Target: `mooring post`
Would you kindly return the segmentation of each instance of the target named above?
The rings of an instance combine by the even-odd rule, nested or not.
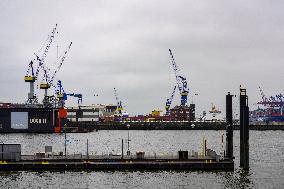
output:
[[[244,89],[240,87],[240,167],[242,167],[245,169],[249,169],[249,115],[248,98],[246,93],[246,89]]]
[[[240,129],[240,166],[242,167],[244,165],[243,160],[244,148],[243,150],[244,143],[243,145],[244,140],[243,137],[244,121],[243,122],[244,118],[244,109],[246,102],[246,98],[245,89],[242,89],[240,85],[240,115],[239,113],[240,117],[239,119]]]
[[[231,93],[229,91],[228,94],[226,96],[226,153],[225,157],[230,159],[232,160],[234,158],[233,153],[233,121],[232,104],[232,99],[233,95],[229,94]]]
[[[243,136],[244,134],[244,169],[247,170],[249,169],[249,109],[248,104],[245,108],[245,118],[244,123],[245,121],[244,127],[245,125]]]

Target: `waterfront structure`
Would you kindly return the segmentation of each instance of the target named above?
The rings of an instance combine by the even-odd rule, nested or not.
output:
[[[72,107],[67,107],[67,116],[68,120],[73,122],[76,121],[76,122],[81,121],[100,121],[104,119],[107,119],[107,117],[114,117],[116,113],[117,107],[116,105],[110,104],[91,104],[93,105],[88,105]]]
[[[190,104],[189,108],[188,106],[176,106],[170,110],[170,114],[172,122],[173,121],[194,121],[195,119],[195,104]]]

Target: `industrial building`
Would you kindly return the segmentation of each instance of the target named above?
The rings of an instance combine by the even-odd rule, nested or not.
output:
[[[94,105],[90,105],[71,107],[67,107],[67,119],[70,121],[77,121],[75,122],[82,121],[99,121],[105,117],[108,117],[113,116],[116,114],[117,106],[112,104],[92,104]]]

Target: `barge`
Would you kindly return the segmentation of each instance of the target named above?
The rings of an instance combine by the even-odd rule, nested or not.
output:
[[[9,163],[5,162],[0,162],[0,171],[15,171],[38,170],[56,170],[60,171],[65,170],[186,170],[190,171],[194,170],[213,171],[211,170],[234,171],[234,162],[227,160],[219,162],[207,160],[201,161],[193,161],[187,160],[189,161],[158,160],[144,161],[128,160],[114,161],[110,159],[109,160],[97,161],[92,160],[78,161],[72,161],[72,160],[61,162],[63,161],[57,161],[27,162],[23,161],[19,162],[13,162]]]
[[[129,152],[127,154],[120,154],[96,155],[88,154],[84,155],[80,154],[68,155],[61,153],[58,154],[51,151],[47,151],[44,153],[36,153],[33,155],[21,155],[21,144],[1,144],[0,159],[0,171],[14,171],[37,170],[115,170],[190,170],[205,170],[212,171],[210,170],[234,171],[234,163],[233,158],[223,158],[214,151],[210,149],[205,149],[201,155],[196,152],[180,151],[175,155],[169,156],[155,156],[145,155],[145,152],[137,152],[133,155]]]

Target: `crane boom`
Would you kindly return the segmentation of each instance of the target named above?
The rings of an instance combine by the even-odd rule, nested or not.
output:
[[[72,43],[73,42],[71,42],[65,51],[57,68],[52,76],[49,81],[49,84],[52,85],[53,85],[53,81],[57,73],[60,69],[62,65],[66,58],[67,54],[69,51],[71,47]]]
[[[256,104],[260,104],[268,107],[284,107],[284,99],[282,94],[279,94],[275,96],[269,96],[271,97],[267,98],[263,91],[261,87],[259,87],[260,93],[261,93],[262,101],[261,101]]]
[[[70,96],[72,96],[78,98],[78,102],[77,100],[78,106],[81,104],[82,104],[82,94],[81,94],[70,93],[65,95]]]
[[[260,86],[259,85],[260,94],[261,92],[262,101],[265,102],[267,101],[267,99],[265,95],[265,94]]]
[[[71,42],[63,54],[61,59],[56,70],[54,72],[52,76],[50,77],[47,71],[47,70],[51,71],[50,70],[48,67],[45,66],[45,68],[43,63],[42,67],[44,71],[44,74],[43,79],[41,84],[40,85],[40,89],[44,89],[46,90],[50,88],[52,85],[55,89],[55,85],[53,83],[54,79],[56,75],[60,69],[63,63],[64,62],[68,52],[69,52],[70,48],[71,48],[72,42]],[[42,82],[44,81],[45,79],[45,82]]]
[[[55,35],[57,28],[57,23],[56,25],[53,29],[49,36],[48,35],[47,44],[46,43],[45,48],[41,58],[37,55],[36,56],[37,60],[39,63],[36,70],[35,75],[36,79],[37,78],[41,67],[44,71],[45,70],[44,66],[44,62],[48,52],[55,36]]]
[[[175,61],[174,57],[170,48],[169,50],[171,58],[171,61],[175,75],[176,79],[177,85],[179,89],[181,97],[181,105],[184,106],[185,106],[187,102],[187,98],[189,91],[187,84],[187,80],[186,78],[181,72]]]

